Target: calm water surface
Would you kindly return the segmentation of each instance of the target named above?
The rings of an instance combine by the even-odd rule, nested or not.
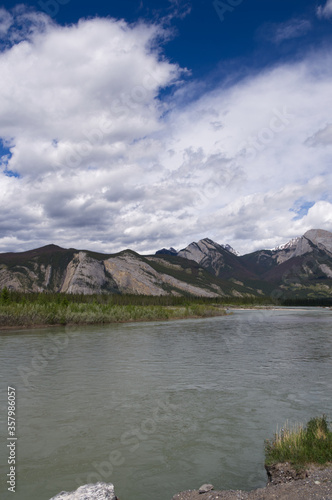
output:
[[[63,490],[72,491],[82,484],[100,480],[114,483],[120,500],[170,500],[173,495],[181,490],[197,488],[204,482],[210,482],[218,489],[251,489],[264,486],[266,482],[264,467],[264,439],[272,437],[277,424],[303,422],[324,412],[332,418],[332,362],[332,311],[324,309],[302,310],[237,311],[226,317],[208,319],[71,328],[43,329],[0,334],[1,478],[1,499],[30,500],[46,500]],[[6,398],[8,385],[15,387],[17,394],[17,491],[15,495],[7,491]]]

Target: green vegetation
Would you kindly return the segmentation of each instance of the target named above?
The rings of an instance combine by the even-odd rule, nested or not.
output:
[[[4,290],[0,294],[0,327],[26,327],[35,325],[98,324],[117,322],[165,320],[180,318],[221,316],[225,314],[224,308],[219,304],[207,302],[203,299],[197,298],[190,299],[182,297],[155,297],[147,296],[95,295],[45,294],[26,294]]]
[[[321,417],[317,417],[310,420],[307,424],[305,428],[300,424],[290,427],[286,424],[281,430],[277,431],[272,441],[268,440],[265,443],[265,462],[267,466],[279,463],[289,462],[295,467],[302,467],[308,464],[325,464],[332,461],[332,433],[329,428],[325,414]]]
[[[12,291],[4,287],[0,293],[0,327],[15,326],[26,326],[56,324],[85,324],[153,320],[164,320],[177,318],[218,316],[225,313],[224,307],[267,307],[275,305],[301,306],[306,305],[328,305],[332,302],[290,301],[278,301],[266,296],[256,297],[252,296],[242,297],[219,297],[213,298],[169,295],[159,296],[108,294],[110,293],[88,295],[78,294],[48,293],[25,293]]]
[[[8,287],[4,287],[1,292],[0,298],[0,302],[3,304],[5,304],[9,303],[10,299],[10,294],[7,288]]]
[[[272,305],[273,301],[268,297],[256,297],[252,296],[244,297],[217,297],[213,298],[205,297],[196,297],[188,294],[180,296],[168,295],[157,296],[147,295],[121,294],[93,294],[89,295],[56,293],[47,292],[37,293],[25,293],[8,290],[4,288],[7,299],[7,303],[30,303],[49,304],[51,303],[60,304],[65,301],[67,305],[73,303],[82,303],[86,304],[97,303],[105,305],[124,305],[157,306],[188,306],[194,304],[203,304],[209,306],[231,306],[259,306]],[[0,295],[0,304],[4,303]]]
[[[332,297],[325,297],[327,298],[320,297],[310,298],[306,297],[308,298],[288,298],[281,301],[282,306],[299,307],[332,307]]]

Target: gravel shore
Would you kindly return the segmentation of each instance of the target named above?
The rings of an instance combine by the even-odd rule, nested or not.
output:
[[[197,490],[184,491],[173,496],[172,500],[332,500],[332,464],[328,467],[310,466],[302,475],[300,479],[294,479],[294,475],[292,471],[288,474],[287,464],[278,464],[279,474],[274,475],[266,487],[248,492],[239,490],[219,491],[212,490],[205,493],[201,493]]]

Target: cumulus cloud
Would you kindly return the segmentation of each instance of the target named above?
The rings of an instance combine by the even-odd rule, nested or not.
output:
[[[23,231],[22,240],[26,240],[28,226],[32,236],[39,222],[50,231],[45,233],[45,240],[56,238],[70,226],[69,240],[76,237],[86,227],[85,240],[94,240],[99,229],[105,235],[105,229],[113,225],[114,212],[119,217],[131,203],[136,203],[139,183],[146,174],[153,181],[155,175],[154,170],[160,145],[156,136],[162,126],[158,118],[163,110],[157,98],[160,89],[177,82],[181,72],[178,67],[162,59],[158,49],[153,48],[156,39],[162,31],[159,26],[139,24],[131,27],[124,22],[111,19],[81,20],[76,26],[60,27],[51,23],[30,34],[29,39],[12,44],[0,53],[0,109],[1,113],[0,138],[10,149],[11,157],[6,156],[7,170],[16,172],[19,177],[6,178],[1,187],[3,204],[7,207],[2,235],[17,234],[22,230],[16,219],[22,220]],[[118,236],[123,233],[123,227],[117,227]],[[7,210],[16,203],[18,209]],[[32,17],[28,11],[27,22]],[[22,11],[19,16],[22,23]]]
[[[317,7],[317,16],[320,18],[324,18],[328,19],[332,17],[332,0],[327,0],[326,4]]]
[[[313,207],[309,209],[308,214],[304,218],[303,223],[307,227],[318,227],[327,228],[331,229],[332,219],[332,203],[325,201],[318,201]]]
[[[34,19],[33,27],[22,41],[13,37],[18,15],[22,24],[25,15],[23,10],[2,15],[5,37],[9,40],[0,53],[0,142],[6,149],[0,162],[1,185],[0,251],[24,250],[52,242],[64,246],[111,252],[130,247],[137,251],[149,252],[165,246],[183,247],[192,241],[208,236],[221,243],[229,243],[242,253],[264,247],[273,247],[314,227],[332,230],[330,215],[331,193],[330,150],[327,146],[330,118],[327,102],[332,82],[332,55],[324,53],[306,56],[294,65],[282,64],[250,76],[227,87],[220,86],[184,104],[178,97],[186,93],[188,86],[182,82],[183,70],[165,59],[157,42],[163,35],[163,28],[156,24],[129,24],[113,19],[90,19],[62,28],[43,16],[42,21],[27,11],[28,20]],[[160,91],[170,86],[177,89],[172,97],[162,101]],[[294,213],[299,199],[305,200],[311,208]]]
[[[329,118],[325,105],[328,86],[332,76],[328,60],[322,53],[317,59],[309,57],[296,65],[281,65],[245,80],[227,89],[221,88],[203,96],[185,109],[173,114],[171,128],[177,148],[173,148],[173,156],[164,160],[175,177],[178,173],[185,183],[193,182],[199,171],[201,183],[195,182],[197,197],[196,206],[201,215],[197,220],[195,238],[204,232],[222,242],[228,241],[242,253],[269,244],[273,247],[276,241],[309,229],[293,220],[294,214],[291,209],[295,200],[304,195],[314,203],[325,196],[330,196],[331,176],[329,172],[330,152],[320,144],[314,149],[305,144],[308,135],[314,135]],[[195,157],[188,162],[185,153],[192,144],[196,144]],[[213,125],[217,119],[223,126],[216,129]],[[288,186],[300,186],[294,190]],[[322,71],[318,77],[317,68]],[[211,186],[211,191],[203,188]]]
[[[0,89],[2,99],[0,136],[7,139],[14,138],[11,166],[22,174],[36,177],[48,170],[69,169],[82,169],[93,166],[93,161],[109,166],[121,160],[128,143],[140,139],[157,130],[159,111],[155,98],[160,88],[170,84],[178,75],[178,67],[159,60],[158,54],[150,52],[149,45],[157,34],[157,28],[152,26],[141,26],[129,27],[122,21],[95,19],[81,22],[75,27],[49,27],[45,33],[38,33],[31,42],[20,43],[3,53],[0,61],[2,78]]]

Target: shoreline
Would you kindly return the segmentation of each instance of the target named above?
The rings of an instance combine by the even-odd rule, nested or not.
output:
[[[40,323],[25,325],[16,325],[0,326],[0,333],[3,332],[17,330],[22,331],[26,330],[39,329],[51,328],[66,327],[73,327],[96,326],[106,326],[114,324],[143,323],[141,322],[166,322],[190,319],[206,319],[216,317],[223,317],[228,315],[226,311],[219,314],[214,314],[204,316],[194,315],[180,316],[176,316],[169,318],[155,318],[151,319],[147,318],[134,319],[104,322],[88,322],[68,323],[64,324],[58,323],[51,324],[45,323]]]
[[[171,500],[271,500],[320,500],[332,498],[332,464],[330,463],[323,465],[312,464],[307,466],[300,474],[294,473],[294,469],[287,463],[282,463],[275,466],[278,472],[269,479],[265,487],[260,488],[249,491],[239,490],[217,490],[211,489],[203,493],[198,490],[189,490],[178,493],[173,496]]]
[[[250,307],[246,306],[242,306],[244,307],[238,306],[225,306],[227,309],[232,310],[246,310],[250,311],[255,310],[278,310],[299,311],[307,311],[311,309],[325,309],[332,310],[332,308],[323,306],[305,306],[307,307],[301,306],[296,307],[292,306],[278,306],[274,305],[268,306],[262,306],[258,305]]]
[[[212,484],[204,484],[197,490],[189,490],[178,493],[173,496],[171,500],[326,500],[331,499],[332,489],[332,464],[329,462],[323,465],[311,464],[307,464],[306,468],[300,471],[296,471],[288,462],[282,463],[274,464],[271,478],[271,471],[266,467],[268,475],[268,484],[264,487],[249,491],[239,490],[215,490]],[[49,500],[60,500],[65,498],[69,500],[109,498],[111,500],[121,500],[116,495],[113,483],[98,482],[94,484],[88,484],[82,485],[74,491],[68,492],[63,491]]]
[[[173,321],[189,319],[200,319],[226,316],[230,315],[235,311],[255,311],[270,310],[307,311],[307,309],[283,306],[255,306],[251,307],[245,306],[228,306],[224,305],[220,311],[214,310],[212,315],[208,313],[200,315],[194,314],[174,316],[167,318],[163,317],[149,318],[150,317],[119,320],[82,322],[54,323],[48,323],[38,322],[29,324],[25,324],[0,325],[0,332],[8,332],[16,330],[22,331],[26,330],[65,327],[78,327],[98,325],[98,326],[116,324],[151,322],[155,322]],[[158,306],[167,308],[170,310],[174,310],[177,306]]]

